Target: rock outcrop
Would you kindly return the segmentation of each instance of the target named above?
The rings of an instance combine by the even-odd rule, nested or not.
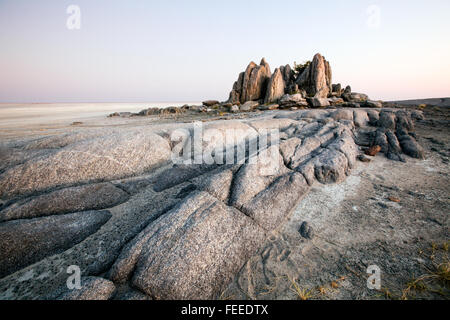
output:
[[[332,73],[330,65],[320,54],[316,54],[310,64],[298,75],[293,71],[289,65],[283,66],[276,68],[272,76],[270,76],[270,68],[264,58],[259,66],[252,61],[244,72],[239,74],[238,80],[234,83],[232,91],[230,93],[228,102],[233,104],[238,103],[242,104],[248,101],[257,101],[263,99],[265,103],[275,103],[286,94],[300,94],[304,97],[308,96],[321,99],[322,98],[326,99],[329,95],[332,96]],[[340,97],[341,91],[340,86],[335,88],[334,95]]]
[[[222,116],[227,113],[249,112],[255,110],[273,110],[277,108],[295,110],[307,107],[320,108],[331,106],[358,108],[362,107],[373,108],[383,108],[383,102],[371,100],[366,94],[353,92],[350,86],[343,88],[341,84],[332,84],[332,72],[330,64],[323,56],[318,53],[313,58],[312,62],[309,61],[303,65],[297,66],[294,71],[289,64],[276,68],[272,75],[269,65],[263,57],[259,65],[251,61],[245,71],[240,73],[232,88],[227,101],[207,100],[201,106],[191,105],[185,105],[181,107],[155,108],[144,109],[138,113],[113,113],[109,117],[123,117],[128,118],[138,116],[144,116],[177,117],[182,114],[199,112]],[[304,100],[299,103],[293,103],[287,100],[296,100],[298,94]],[[238,108],[248,102],[256,105],[249,108],[248,105]]]
[[[208,129],[216,133],[203,147],[218,151],[224,140],[216,135],[226,135],[229,129],[234,132],[232,148],[246,151],[232,164],[175,164],[163,162],[154,170],[155,161],[146,162],[146,172],[135,160],[154,159],[160,148],[145,149],[147,153],[142,159],[141,150],[131,154],[128,146],[123,149],[106,144],[106,150],[114,151],[111,157],[124,157],[127,152],[132,177],[116,180],[116,166],[103,166],[103,183],[85,182],[81,186],[66,187],[67,180],[54,181],[51,190],[42,187],[49,179],[34,180],[32,187],[24,188],[21,179],[10,177],[19,168],[42,161],[37,168],[39,172],[48,172],[55,164],[43,160],[41,155],[25,157],[23,163],[10,162],[2,174],[0,184],[11,192],[2,192],[4,202],[0,215],[10,221],[0,223],[0,298],[38,298],[63,286],[67,278],[66,267],[73,264],[81,266],[86,281],[80,290],[54,295],[62,299],[111,299],[116,288],[133,288],[138,293],[118,294],[118,298],[199,299],[217,298],[250,257],[257,252],[269,234],[283,225],[301,200],[316,183],[330,184],[343,181],[354,167],[358,156],[367,148],[378,145],[387,158],[402,161],[408,160],[406,155],[423,158],[423,151],[415,139],[413,119],[421,118],[420,114],[405,110],[366,108],[339,108],[289,111],[276,111],[272,114],[240,121],[211,121],[205,128],[203,137],[209,136]],[[281,141],[272,141],[263,149],[251,152],[249,142],[270,129],[279,129]],[[169,154],[175,146],[166,139],[176,127],[172,125],[163,133],[144,134],[163,146]],[[48,153],[52,158],[63,150],[67,153],[78,150],[80,141],[75,141]],[[71,171],[78,157],[57,164],[59,172]],[[302,93],[279,98],[281,102],[304,103]],[[102,143],[96,135],[82,142],[85,147]],[[89,158],[104,157],[105,150],[96,150]],[[22,149],[34,154],[35,150],[25,144]],[[81,211],[107,207],[108,211]],[[185,124],[187,132],[193,128]],[[128,138],[135,136],[121,132]],[[105,278],[88,278],[100,275]]]
[[[233,89],[230,94],[229,102],[234,104],[239,102],[244,103],[247,101],[256,101],[265,98],[268,83],[270,79],[271,75],[270,67],[263,57],[259,66],[252,62],[248,65],[244,73],[240,74],[238,79],[233,86]]]
[[[296,78],[296,74],[295,73],[292,69],[288,63],[287,65],[279,67],[282,74],[285,86],[285,93],[290,94],[295,94],[299,92],[299,90],[298,86],[295,82]]]
[[[264,101],[264,103],[270,103],[275,102],[284,95],[285,91],[285,81],[282,73],[280,69],[278,67],[274,72],[268,84],[267,89],[266,95]]]
[[[245,72],[240,73],[238,80],[234,84],[228,102],[234,104],[243,104],[248,101],[257,101],[266,105],[271,104],[277,104],[281,108],[294,110],[305,107],[320,108],[331,106],[349,107],[356,108],[362,107],[373,108],[383,108],[383,103],[379,101],[370,100],[366,94],[353,92],[350,86],[343,88],[341,84],[332,84],[332,72],[330,63],[319,53],[314,56],[312,61],[305,64],[303,68],[298,68],[295,72],[289,65],[281,66],[275,70],[268,81],[267,70],[270,70],[268,64],[263,60],[259,66],[252,62],[248,66]],[[308,98],[307,103],[292,103],[298,94],[303,99]],[[271,110],[262,106],[259,110]]]
[[[215,100],[206,100],[208,101],[203,101],[202,104],[208,107],[209,107],[219,104],[219,101]]]
[[[205,299],[214,297],[225,284],[230,281],[232,276],[255,249],[259,241],[265,238],[265,232],[248,217],[237,210],[224,204],[206,192],[195,192],[182,203],[146,229],[131,243],[125,249],[113,267],[112,278],[117,281],[126,280],[129,272],[135,270],[132,283],[147,294],[160,299],[189,299],[196,298]]]
[[[255,101],[248,101],[244,103],[239,107],[240,112],[241,111],[245,111],[244,112],[250,111],[254,109],[258,106],[259,106],[259,102]]]
[[[25,163],[11,168],[0,174],[0,197],[46,190],[62,184],[67,186],[89,182],[117,179],[143,172],[170,160],[171,150],[168,141],[156,134],[139,131],[131,131],[99,137],[89,140],[79,142],[57,150],[47,155],[31,159]]]
[[[319,53],[314,56],[312,61],[298,66],[294,70],[288,65],[280,66],[271,74],[269,65],[263,57],[260,64],[250,62],[245,71],[240,73],[237,80],[233,85],[227,101],[207,100],[201,106],[191,105],[185,105],[181,107],[155,108],[144,109],[138,113],[113,113],[109,117],[123,117],[128,118],[138,116],[144,116],[177,117],[182,114],[187,113],[191,114],[198,112],[221,116],[227,113],[249,112],[255,110],[273,110],[277,108],[295,110],[307,107],[320,108],[331,106],[357,108],[363,107],[368,108],[383,108],[383,102],[372,100],[365,94],[353,92],[350,86],[343,87],[340,83],[332,85],[332,72],[330,63]],[[299,103],[293,103],[287,100],[297,99],[298,94],[304,100]],[[238,107],[250,101],[257,105],[253,107]]]
[[[300,88],[304,89],[309,96],[317,98],[327,98],[328,94],[332,92],[332,73],[330,65],[328,61],[324,57],[317,53],[310,64],[306,68],[298,77],[296,82]]]
[[[120,283],[129,281],[136,287],[153,297],[165,299],[188,299],[193,298],[208,299],[217,297],[223,288],[222,284],[228,282],[238,265],[258,246],[258,242],[264,235],[280,226],[296,204],[309,190],[309,186],[318,182],[327,184],[343,181],[355,165],[358,152],[353,136],[355,130],[353,109],[335,111],[331,110],[304,111],[293,113],[295,121],[279,127],[288,135],[288,139],[281,142],[279,170],[270,176],[261,176],[261,167],[254,164],[245,164],[234,168],[218,167],[201,180],[208,182],[190,188],[193,192],[177,207],[154,224],[150,225],[122,251],[121,255],[111,270],[111,280]],[[267,128],[271,123],[258,120],[249,122],[255,128]],[[241,219],[247,220],[245,224],[250,229],[245,232],[241,231],[243,226]],[[228,221],[220,226],[215,223],[219,220]],[[210,247],[211,242],[217,243],[214,249]],[[199,215],[203,216],[202,221],[198,220]],[[357,118],[369,118],[365,115]],[[324,119],[329,119],[324,126]],[[362,113],[367,111],[357,110]]]
[[[23,220],[17,220],[6,222],[0,224],[0,278],[53,254],[59,253],[73,246],[95,232],[110,219],[111,215],[108,211],[90,211],[71,214]]]
[[[303,95],[299,93],[295,94],[291,95],[287,94],[282,96],[279,100],[279,103],[280,107],[284,109],[294,107],[304,107],[308,106],[307,100],[303,98]]]
[[[30,199],[24,201],[20,201],[6,208],[0,212],[0,222],[18,219],[26,219],[45,216],[91,210],[97,210],[112,207],[128,200],[129,196],[126,192],[110,183],[102,183],[62,189]]]

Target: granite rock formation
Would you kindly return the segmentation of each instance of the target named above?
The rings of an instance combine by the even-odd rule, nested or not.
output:
[[[169,139],[174,130],[182,129],[192,133],[193,123],[180,123],[162,128],[145,126],[135,129],[123,128],[109,129],[101,128],[95,133],[87,135],[57,135],[39,141],[24,141],[2,146],[17,157],[5,158],[0,176],[0,193],[2,202],[0,211],[0,299],[33,299],[45,297],[52,293],[62,299],[109,299],[115,297],[115,290],[120,287],[120,297],[134,297],[164,299],[216,299],[250,257],[257,252],[269,234],[284,224],[303,197],[317,184],[331,184],[343,181],[355,166],[357,157],[367,148],[378,145],[387,158],[407,162],[409,157],[423,158],[424,152],[414,137],[414,120],[422,117],[421,113],[399,109],[357,108],[321,109],[290,111],[273,110],[268,114],[231,121],[211,121],[205,125],[204,138],[211,132],[221,135],[233,131],[233,149],[246,151],[231,164],[174,164],[169,160],[177,146]],[[67,267],[74,264],[80,266],[86,284],[80,291],[60,293],[67,280]],[[266,148],[252,152],[248,143],[270,129],[279,129],[280,140],[269,140]],[[208,150],[220,151],[222,139],[216,136],[203,146]],[[285,102],[302,104],[306,101],[301,94],[279,98]]]
[[[240,73],[238,79],[234,84],[229,96],[228,103],[235,104],[243,104],[248,101],[258,101],[262,104],[278,104],[283,108],[300,108],[308,106],[315,107],[339,106],[346,107],[359,107],[382,108],[382,102],[370,100],[367,95],[360,93],[352,92],[350,86],[346,86],[344,90],[341,84],[332,84],[332,72],[330,64],[322,55],[318,53],[313,58],[311,62],[306,64],[304,68],[293,71],[289,64],[275,69],[274,73],[270,77],[270,68],[267,62],[263,59],[258,67],[253,61],[248,66],[245,72]],[[282,103],[286,101],[288,96],[295,96],[300,94],[303,99],[308,98],[308,104],[304,104]]]
[[[330,65],[328,61],[324,57],[319,54],[316,54],[312,61],[302,73],[298,77],[296,81],[299,87],[304,89],[309,96],[317,98],[327,98],[332,91],[332,73]]]
[[[201,106],[191,105],[185,105],[181,107],[157,108],[151,108],[145,109],[138,113],[112,113],[110,117],[122,117],[127,118],[137,116],[177,117],[186,113],[190,114],[198,112],[221,116],[226,113],[252,112],[258,110],[289,109],[293,111],[309,107],[314,108],[322,108],[331,106],[345,108],[383,108],[383,102],[372,100],[364,93],[353,92],[350,86],[343,87],[340,83],[332,85],[332,72],[330,64],[319,52],[313,57],[312,61],[296,67],[294,71],[288,64],[275,69],[272,75],[268,64],[263,57],[259,65],[251,61],[245,71],[240,73],[237,80],[233,85],[227,101],[207,100]]]
[[[264,101],[266,103],[270,103],[275,102],[284,95],[285,91],[285,81],[282,72],[278,67],[274,72],[268,84],[266,94]]]
[[[250,62],[245,71],[245,72],[240,74],[237,81],[233,84],[233,89],[230,94],[229,102],[234,104],[239,102],[244,103],[248,101],[254,101],[264,99],[266,94],[268,82],[269,82],[271,75],[270,67],[263,57],[259,65],[257,65],[253,62]]]

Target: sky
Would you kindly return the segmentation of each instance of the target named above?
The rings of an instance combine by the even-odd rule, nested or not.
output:
[[[333,83],[350,84],[355,92],[365,92],[373,99],[393,100],[450,96],[450,0],[379,0],[285,1],[245,0],[235,1],[191,0],[187,1],[113,0],[0,0],[0,102],[166,102],[199,101],[209,99],[226,100],[233,83],[251,61],[259,62],[264,56],[273,70],[281,65],[299,63],[312,59],[313,55],[319,52],[330,62],[333,73]],[[80,9],[79,20],[67,9],[73,4]]]

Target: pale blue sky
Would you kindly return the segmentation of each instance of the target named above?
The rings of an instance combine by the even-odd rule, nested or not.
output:
[[[273,70],[283,64],[308,60],[319,51],[330,61],[333,71],[333,82],[352,85],[353,91],[366,92],[374,99],[400,99],[450,96],[450,1],[446,0],[330,1],[218,1],[74,0],[0,0],[0,102],[111,102],[196,101],[213,98],[225,101],[235,79],[251,60],[258,62],[264,56]],[[81,8],[81,30],[66,29],[67,8],[72,3]],[[370,5],[377,5],[381,11],[379,28],[369,28],[367,9]]]

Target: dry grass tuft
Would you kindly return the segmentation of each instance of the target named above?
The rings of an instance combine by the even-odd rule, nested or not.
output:
[[[402,292],[401,299],[406,300],[412,297],[414,298],[416,293],[426,293],[430,292],[439,294],[445,298],[449,298],[450,286],[450,262],[448,258],[448,241],[439,246],[436,242],[431,244],[431,251],[429,256],[427,256],[431,264],[426,268],[428,272],[421,276],[408,282],[405,289]],[[421,254],[425,254],[422,250]],[[440,260],[437,263],[436,260]]]
[[[308,300],[314,297],[313,292],[314,291],[303,288],[300,287],[295,280],[288,277],[289,281],[291,282],[291,286],[290,288],[293,292],[297,294],[298,298],[303,301]]]

